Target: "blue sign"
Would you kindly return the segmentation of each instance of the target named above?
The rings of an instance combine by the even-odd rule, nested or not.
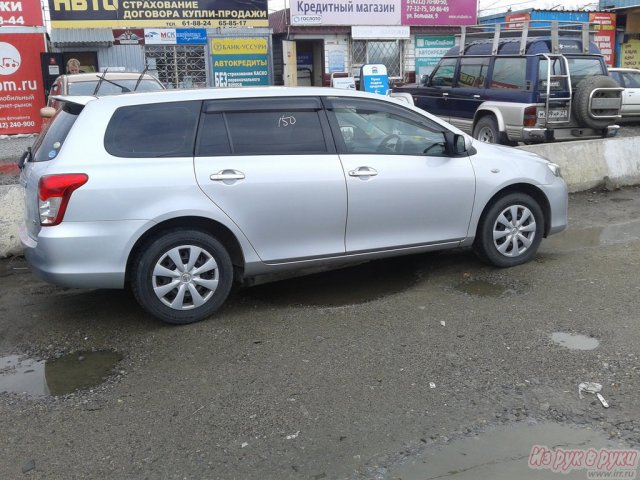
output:
[[[206,29],[176,29],[176,44],[206,44],[207,42]]]
[[[368,92],[385,95],[389,88],[389,84],[386,66],[379,64],[372,64],[370,65],[362,65],[360,72],[360,89]]]

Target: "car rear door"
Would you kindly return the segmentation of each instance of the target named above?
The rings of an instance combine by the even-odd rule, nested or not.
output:
[[[623,115],[640,115],[640,72],[624,71],[620,73],[623,83],[622,85],[625,89],[623,93],[622,111]]]
[[[402,106],[379,100],[343,97],[328,99],[327,109],[337,143],[347,182],[348,192],[348,212],[346,242],[347,253],[458,242],[466,237],[475,195],[475,175],[468,156],[451,157],[446,153],[444,127]]]
[[[244,233],[264,262],[275,263],[321,256],[342,255],[345,250],[344,242],[347,201],[346,183],[340,161],[334,146],[320,100],[315,97],[272,97],[205,101],[200,125],[194,163],[198,183],[205,194],[234,221]]]

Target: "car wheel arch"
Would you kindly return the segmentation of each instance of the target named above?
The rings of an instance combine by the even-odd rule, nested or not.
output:
[[[531,196],[538,204],[543,212],[544,222],[543,237],[547,238],[551,225],[551,207],[548,199],[541,189],[532,184],[524,183],[518,183],[506,186],[494,193],[492,197],[486,202],[481,213],[478,217],[476,223],[470,231],[474,233],[474,239],[478,233],[478,229],[487,213],[494,203],[506,196],[513,193],[521,193]]]
[[[473,122],[472,132],[479,120],[487,116],[493,116],[497,122],[498,130],[501,132],[506,132],[506,125],[502,114],[498,108],[493,106],[487,105],[481,105],[476,111]]]
[[[206,217],[190,216],[185,216],[168,219],[156,224],[144,232],[136,241],[130,251],[127,259],[125,281],[129,281],[134,264],[142,248],[150,241],[163,233],[180,228],[191,230],[199,230],[212,236],[218,240],[225,248],[229,254],[236,273],[235,279],[241,279],[243,275],[245,263],[245,257],[240,243],[234,233],[226,226],[221,223]]]

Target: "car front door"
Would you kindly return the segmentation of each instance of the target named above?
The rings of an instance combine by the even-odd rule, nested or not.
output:
[[[448,121],[450,113],[449,110],[449,97],[454,77],[457,62],[457,58],[443,58],[436,67],[428,80],[427,85],[419,87],[412,94],[414,98],[414,104],[418,107],[430,113]]]
[[[371,99],[340,98],[330,100],[326,106],[335,135],[348,186],[348,214],[346,234],[346,253],[457,242],[466,238],[475,195],[475,175],[468,156],[452,157],[448,155],[443,128],[433,121],[406,108],[383,101]]]
[[[345,180],[340,161],[330,137],[327,120],[318,97],[275,97],[235,100],[213,100],[205,103],[201,120],[194,163],[198,183],[207,196],[241,229],[264,262],[273,263],[323,256],[344,254],[344,235],[346,219],[347,197]]]
[[[623,93],[622,111],[623,115],[640,115],[640,72],[624,71],[621,75],[625,89]]]

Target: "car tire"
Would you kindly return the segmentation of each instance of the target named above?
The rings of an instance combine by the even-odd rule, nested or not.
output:
[[[592,117],[589,108],[591,93],[597,88],[619,88],[618,84],[613,78],[602,75],[599,75],[586,78],[577,85],[573,101],[573,112],[576,119],[580,125],[595,129],[601,129],[613,124],[618,120],[616,119],[597,119]],[[611,98],[616,98],[620,92],[608,92],[596,92],[596,97]],[[596,113],[603,115],[616,115],[620,113],[617,109],[611,110],[596,110]]]
[[[479,119],[473,130],[473,137],[485,143],[498,144],[500,143],[500,133],[496,119],[493,116],[489,115]]]
[[[544,219],[542,210],[537,202],[531,196],[521,193],[510,193],[496,200],[485,210],[479,222],[473,247],[478,256],[483,260],[497,267],[510,267],[525,263],[534,256],[540,244],[544,231]]]
[[[140,254],[135,260],[131,281],[133,294],[141,306],[152,315],[169,324],[187,324],[203,320],[213,314],[224,302],[228,296],[233,282],[233,268],[229,254],[221,243],[209,234],[198,230],[184,230],[180,229],[165,232],[152,238],[139,249]]]

